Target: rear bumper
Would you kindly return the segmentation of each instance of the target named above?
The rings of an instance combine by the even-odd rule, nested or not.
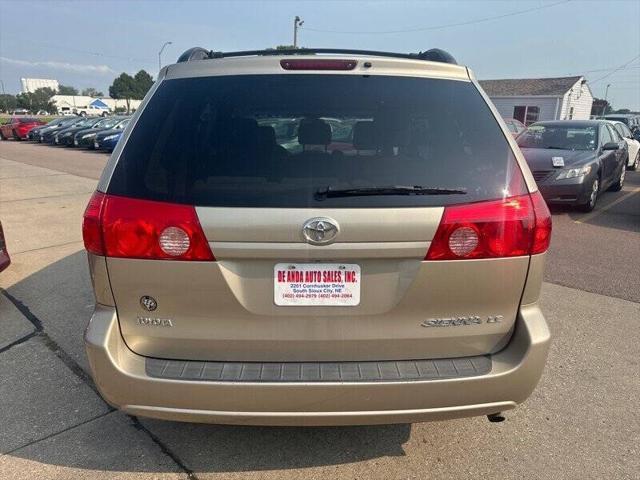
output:
[[[96,385],[106,401],[130,414],[171,420],[228,424],[273,425],[345,425],[419,422],[489,414],[511,409],[528,398],[538,382],[545,364],[551,335],[545,320],[537,305],[525,306],[520,310],[512,340],[502,351],[491,356],[492,370],[484,375],[461,378],[419,381],[351,382],[252,382],[181,380],[150,377],[145,370],[145,358],[130,351],[121,338],[115,308],[98,305],[85,334],[86,349]]]

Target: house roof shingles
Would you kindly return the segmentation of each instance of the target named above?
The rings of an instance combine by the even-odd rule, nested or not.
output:
[[[562,96],[577,82],[584,77],[578,76],[570,77],[547,78],[527,79],[509,79],[487,80],[479,81],[482,87],[489,97],[496,96]]]

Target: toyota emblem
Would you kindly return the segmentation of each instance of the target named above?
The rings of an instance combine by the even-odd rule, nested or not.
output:
[[[333,242],[339,232],[339,226],[336,221],[325,217],[311,218],[303,225],[302,234],[307,242],[313,245],[325,245]]]

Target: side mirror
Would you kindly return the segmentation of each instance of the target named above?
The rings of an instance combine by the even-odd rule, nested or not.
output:
[[[620,148],[618,143],[614,142],[609,142],[605,144],[604,144],[602,149],[605,151],[609,150],[609,151],[613,150],[617,150]]]

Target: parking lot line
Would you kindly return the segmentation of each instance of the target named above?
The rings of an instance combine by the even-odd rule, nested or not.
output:
[[[597,210],[585,215],[577,220],[574,221],[574,223],[583,223],[596,217],[600,214],[608,210],[618,204],[624,201],[640,191],[640,187],[638,187],[633,190],[627,193],[621,197],[614,201]]]

